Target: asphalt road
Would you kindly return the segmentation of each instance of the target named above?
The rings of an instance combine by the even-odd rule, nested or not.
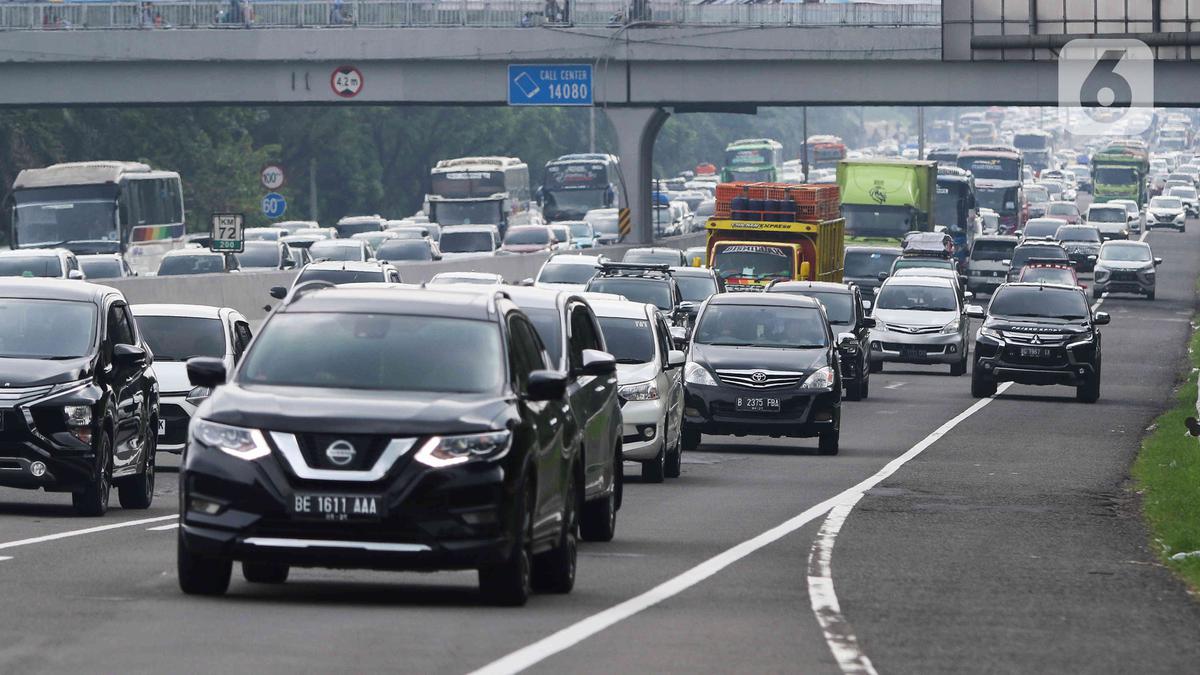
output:
[[[502,657],[578,623],[674,580],[642,611],[621,613],[613,624],[568,647],[569,637],[551,638],[532,672],[839,672],[811,608],[805,571],[821,513],[794,520],[786,533],[704,578],[693,569],[858,484],[972,405],[968,377],[949,377],[947,368],[890,369],[872,378],[871,399],[845,405],[840,456],[818,457],[812,441],[707,438],[702,450],[685,458],[683,477],[662,485],[630,484],[614,542],[582,546],[576,590],[568,596],[535,596],[525,609],[501,609],[481,604],[473,573],[406,574],[296,569],[287,585],[266,588],[236,579],[223,599],[182,596],[175,580],[174,532],[169,527],[176,509],[174,475],[162,473],[155,507],[148,512],[111,511],[104,519],[84,520],[71,516],[68,496],[0,489],[0,672],[366,672],[463,673],[491,664]],[[1166,399],[1182,352],[1198,263],[1200,226],[1187,234],[1157,233],[1150,238],[1165,259],[1158,301],[1107,299],[1114,324],[1105,330],[1105,385],[1099,405],[1076,404],[1068,390],[1013,388],[970,417],[873,491],[853,510],[833,549],[832,575],[846,618],[879,671],[1016,671],[1191,670],[1200,649],[1200,614],[1166,572],[1156,566],[1123,481],[1138,436]],[[163,520],[45,540],[46,536],[157,517]]]

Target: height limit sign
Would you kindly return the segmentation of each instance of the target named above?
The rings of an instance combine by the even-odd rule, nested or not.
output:
[[[353,98],[361,92],[364,84],[364,78],[362,73],[358,68],[348,65],[343,65],[334,69],[331,75],[330,85],[334,93],[343,98]]]

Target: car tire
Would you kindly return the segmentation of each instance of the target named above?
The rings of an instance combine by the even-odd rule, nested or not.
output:
[[[242,571],[244,579],[248,582],[266,584],[284,584],[289,577],[289,565],[261,562],[242,562]]]
[[[997,390],[997,385],[994,379],[981,372],[976,365],[972,372],[971,393],[974,398],[986,398],[995,394]]]
[[[865,398],[865,393],[867,374],[864,373],[859,377],[849,381],[846,388],[845,400],[854,401],[859,401]]]
[[[90,517],[102,516],[108,511],[111,488],[112,454],[111,448],[112,444],[110,435],[106,432],[102,432],[99,439],[99,445],[97,449],[96,472],[90,479],[88,485],[80,491],[72,493],[72,502],[74,510],[78,515]]]
[[[177,536],[177,572],[180,589],[186,594],[215,596],[224,594],[227,590],[230,582],[232,570],[232,561],[198,555],[188,551],[181,531]]]
[[[863,379],[861,391],[862,399],[866,399],[869,398],[869,386],[870,378],[868,373]]]
[[[879,373],[883,371],[884,365],[884,361],[870,361],[868,369],[869,373]]]
[[[622,446],[618,443],[615,453],[616,472],[615,474],[617,482],[615,489],[615,505],[618,512],[622,507],[623,502],[624,480],[624,459]]]
[[[489,604],[501,606],[525,606],[532,590],[532,515],[535,502],[535,489],[532,483],[527,483],[523,490],[522,511],[518,514],[521,525],[521,537],[514,544],[508,560],[500,564],[479,569],[478,576],[481,594]]]
[[[1098,373],[1086,383],[1076,388],[1076,395],[1077,401],[1090,404],[1098,401],[1100,397],[1100,375]]]
[[[583,488],[578,472],[573,472],[574,476],[568,485],[568,489],[564,501],[563,527],[557,545],[551,550],[536,556],[533,561],[532,588],[540,592],[566,594],[572,590],[575,582],[577,562],[579,518],[579,500]]]
[[[666,470],[666,450],[664,446],[655,459],[642,462],[641,471],[642,482],[649,483],[660,483],[664,482]]]
[[[580,536],[584,541],[601,542],[611,541],[615,534],[616,514],[619,507],[618,502],[618,489],[620,491],[622,463],[619,452],[614,461],[612,489],[603,498],[590,501],[585,504],[580,518]]]
[[[967,357],[965,351],[959,362],[950,365],[950,376],[960,376],[966,373],[967,367]]]
[[[677,478],[681,475],[683,447],[682,446],[682,430],[681,428],[673,450],[666,455],[665,461],[664,474],[666,478]]]
[[[833,430],[819,434],[818,441],[818,454],[828,456],[836,455],[839,453],[840,433],[840,429]]]
[[[1147,300],[1151,301],[1155,301],[1156,294],[1155,290],[1151,290],[1146,294]]]
[[[682,440],[681,440],[683,451],[688,453],[696,451],[701,446],[701,432],[685,427],[681,431]]]
[[[155,483],[156,468],[157,438],[154,432],[157,428],[157,422],[153,420],[149,428],[151,437],[147,442],[146,457],[143,470],[139,475],[125,479],[117,484],[119,502],[123,508],[143,510],[149,508],[153,502]]]
[[[1094,300],[1102,298],[1102,293],[1097,287],[1093,286],[1092,297]]]

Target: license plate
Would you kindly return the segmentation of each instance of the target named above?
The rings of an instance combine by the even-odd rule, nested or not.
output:
[[[291,513],[295,518],[331,521],[379,521],[384,515],[384,505],[381,497],[370,495],[340,495],[295,493],[291,502]]]
[[[901,348],[900,354],[902,358],[915,359],[922,359],[927,357],[928,353],[926,350],[918,348]]]
[[[736,410],[742,412],[779,412],[781,407],[779,399],[775,398],[755,397],[738,397],[736,400]]]
[[[1027,358],[1047,358],[1051,356],[1051,351],[1049,348],[1029,347],[1020,347],[1020,356]]]
[[[157,420],[158,428],[157,434],[160,436],[166,435],[166,421],[161,419]]]

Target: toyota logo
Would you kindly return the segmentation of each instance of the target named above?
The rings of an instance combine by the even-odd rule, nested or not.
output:
[[[352,444],[345,440],[337,440],[330,444],[325,451],[326,457],[334,464],[340,466],[345,466],[352,462],[356,454],[356,450]]]
[[[767,379],[767,374],[761,371],[758,371],[753,373],[750,377],[751,381],[755,383],[764,383]]]

